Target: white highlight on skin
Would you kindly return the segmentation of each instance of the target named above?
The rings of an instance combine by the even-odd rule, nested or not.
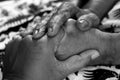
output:
[[[86,51],[86,53],[83,54],[80,54],[81,55],[81,57],[85,57],[89,55],[91,56],[91,60],[93,60],[100,56],[99,52],[95,50],[88,50],[88,51]],[[87,53],[87,54],[86,54]],[[88,54],[89,53],[89,54]]]
[[[92,54],[91,59],[93,60],[100,56],[100,54],[96,51],[95,50]]]

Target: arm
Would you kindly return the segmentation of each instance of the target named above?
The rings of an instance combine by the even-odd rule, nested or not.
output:
[[[84,67],[87,63],[93,59],[91,56],[92,56],[99,53],[95,50],[86,51],[79,55],[75,55],[70,57],[67,59],[63,61],[59,61],[55,56],[54,48],[56,47],[56,43],[57,44],[55,39],[46,37],[46,35],[41,38],[41,39],[33,41],[31,36],[26,36],[24,39],[20,40],[15,40],[8,44],[6,49],[5,52],[6,52],[4,60],[4,70],[3,79],[12,80],[61,80],[63,79],[70,74],[79,70]]]
[[[106,15],[111,8],[115,5],[117,1],[120,1],[118,0],[90,0],[84,7],[85,9],[89,9],[93,12],[101,19]]]

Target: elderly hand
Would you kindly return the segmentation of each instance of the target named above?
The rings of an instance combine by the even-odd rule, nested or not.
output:
[[[14,40],[8,44],[6,49],[5,52],[6,53],[4,59],[4,71],[3,69],[4,74],[3,75],[4,79],[13,80],[61,80],[65,78],[65,77],[71,73],[75,72],[86,66],[90,61],[95,59],[95,58],[99,56],[99,53],[95,50],[89,50],[81,53],[77,55],[73,55],[65,60],[61,61],[56,58],[55,54],[55,50],[57,46],[60,41],[59,41],[62,35],[62,32],[60,32],[59,35],[55,36],[56,37],[51,38],[46,35],[41,38],[42,39],[37,40],[33,40],[31,36],[31,35],[26,36],[25,38],[21,40],[17,39]]]
[[[99,24],[99,20],[98,16],[90,11],[91,10],[85,9],[80,9],[74,5],[70,3],[66,2],[67,3],[64,3],[59,7],[57,12],[55,14],[51,19],[49,23],[48,35],[51,36],[55,36],[59,31],[63,24],[70,18],[77,17],[78,19],[78,23],[77,27],[78,26],[80,30],[85,31],[89,29],[94,26],[95,26]]]
[[[78,21],[77,25],[80,30],[83,31],[89,30],[92,27],[96,27],[100,22],[100,21],[108,12],[114,5],[118,0],[109,0],[109,4],[107,0],[89,0],[87,4],[83,5],[85,6],[81,8],[83,9],[80,9],[74,5],[70,3],[65,3],[59,8],[57,13],[51,18],[50,25],[51,23],[50,28],[48,34],[49,36],[53,36],[57,34],[59,31],[60,27],[62,27],[62,25],[70,18],[75,17],[79,20]]]

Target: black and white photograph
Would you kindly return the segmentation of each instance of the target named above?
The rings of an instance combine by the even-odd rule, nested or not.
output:
[[[0,80],[120,80],[120,0],[0,0]]]

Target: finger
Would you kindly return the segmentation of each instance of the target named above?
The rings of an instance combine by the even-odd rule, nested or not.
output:
[[[41,18],[39,17],[35,19],[33,23],[35,24],[32,26],[35,26],[33,30],[33,39],[36,39],[37,40],[44,36],[47,32],[47,26],[49,21],[53,15],[56,11],[56,8],[53,12],[47,15],[42,16]]]
[[[78,28],[82,31],[84,31],[88,30],[92,27],[96,27],[99,23],[100,21],[98,17],[93,13],[87,13],[89,14],[82,15],[82,16],[78,18],[77,23]]]
[[[76,31],[76,20],[69,18],[71,19],[68,19],[65,25],[65,29],[66,27],[65,31],[69,34],[77,32]]]
[[[37,29],[35,30],[33,34],[33,38],[34,40],[38,40],[45,35],[46,29],[46,27],[41,27],[43,28]]]
[[[67,75],[77,71],[86,66],[90,61],[95,59],[99,56],[99,52],[95,50],[88,50],[90,51],[86,51],[79,55],[76,55],[71,57],[65,61],[62,62],[62,67],[61,68],[65,75],[66,73]]]
[[[60,7],[55,15],[53,16],[48,25],[49,25],[48,34],[48,36],[54,36],[59,32],[60,28],[61,26],[62,28],[62,26],[71,16],[76,14],[76,13],[80,12],[79,8],[76,7],[72,4],[67,2],[65,3],[61,6]]]
[[[35,28],[34,30],[33,28],[33,38],[34,40],[38,40],[46,34],[46,28],[47,30],[46,25],[47,24],[49,19],[50,19],[51,15],[47,15],[47,16],[44,17],[44,15],[41,20],[40,18],[38,23],[38,21],[36,22],[34,22],[36,27]]]
[[[41,17],[37,16],[36,16],[34,20],[30,23],[28,25],[26,29],[22,28],[20,28],[20,34],[23,38],[24,37],[28,35],[33,33],[33,31],[38,25],[41,21]]]

